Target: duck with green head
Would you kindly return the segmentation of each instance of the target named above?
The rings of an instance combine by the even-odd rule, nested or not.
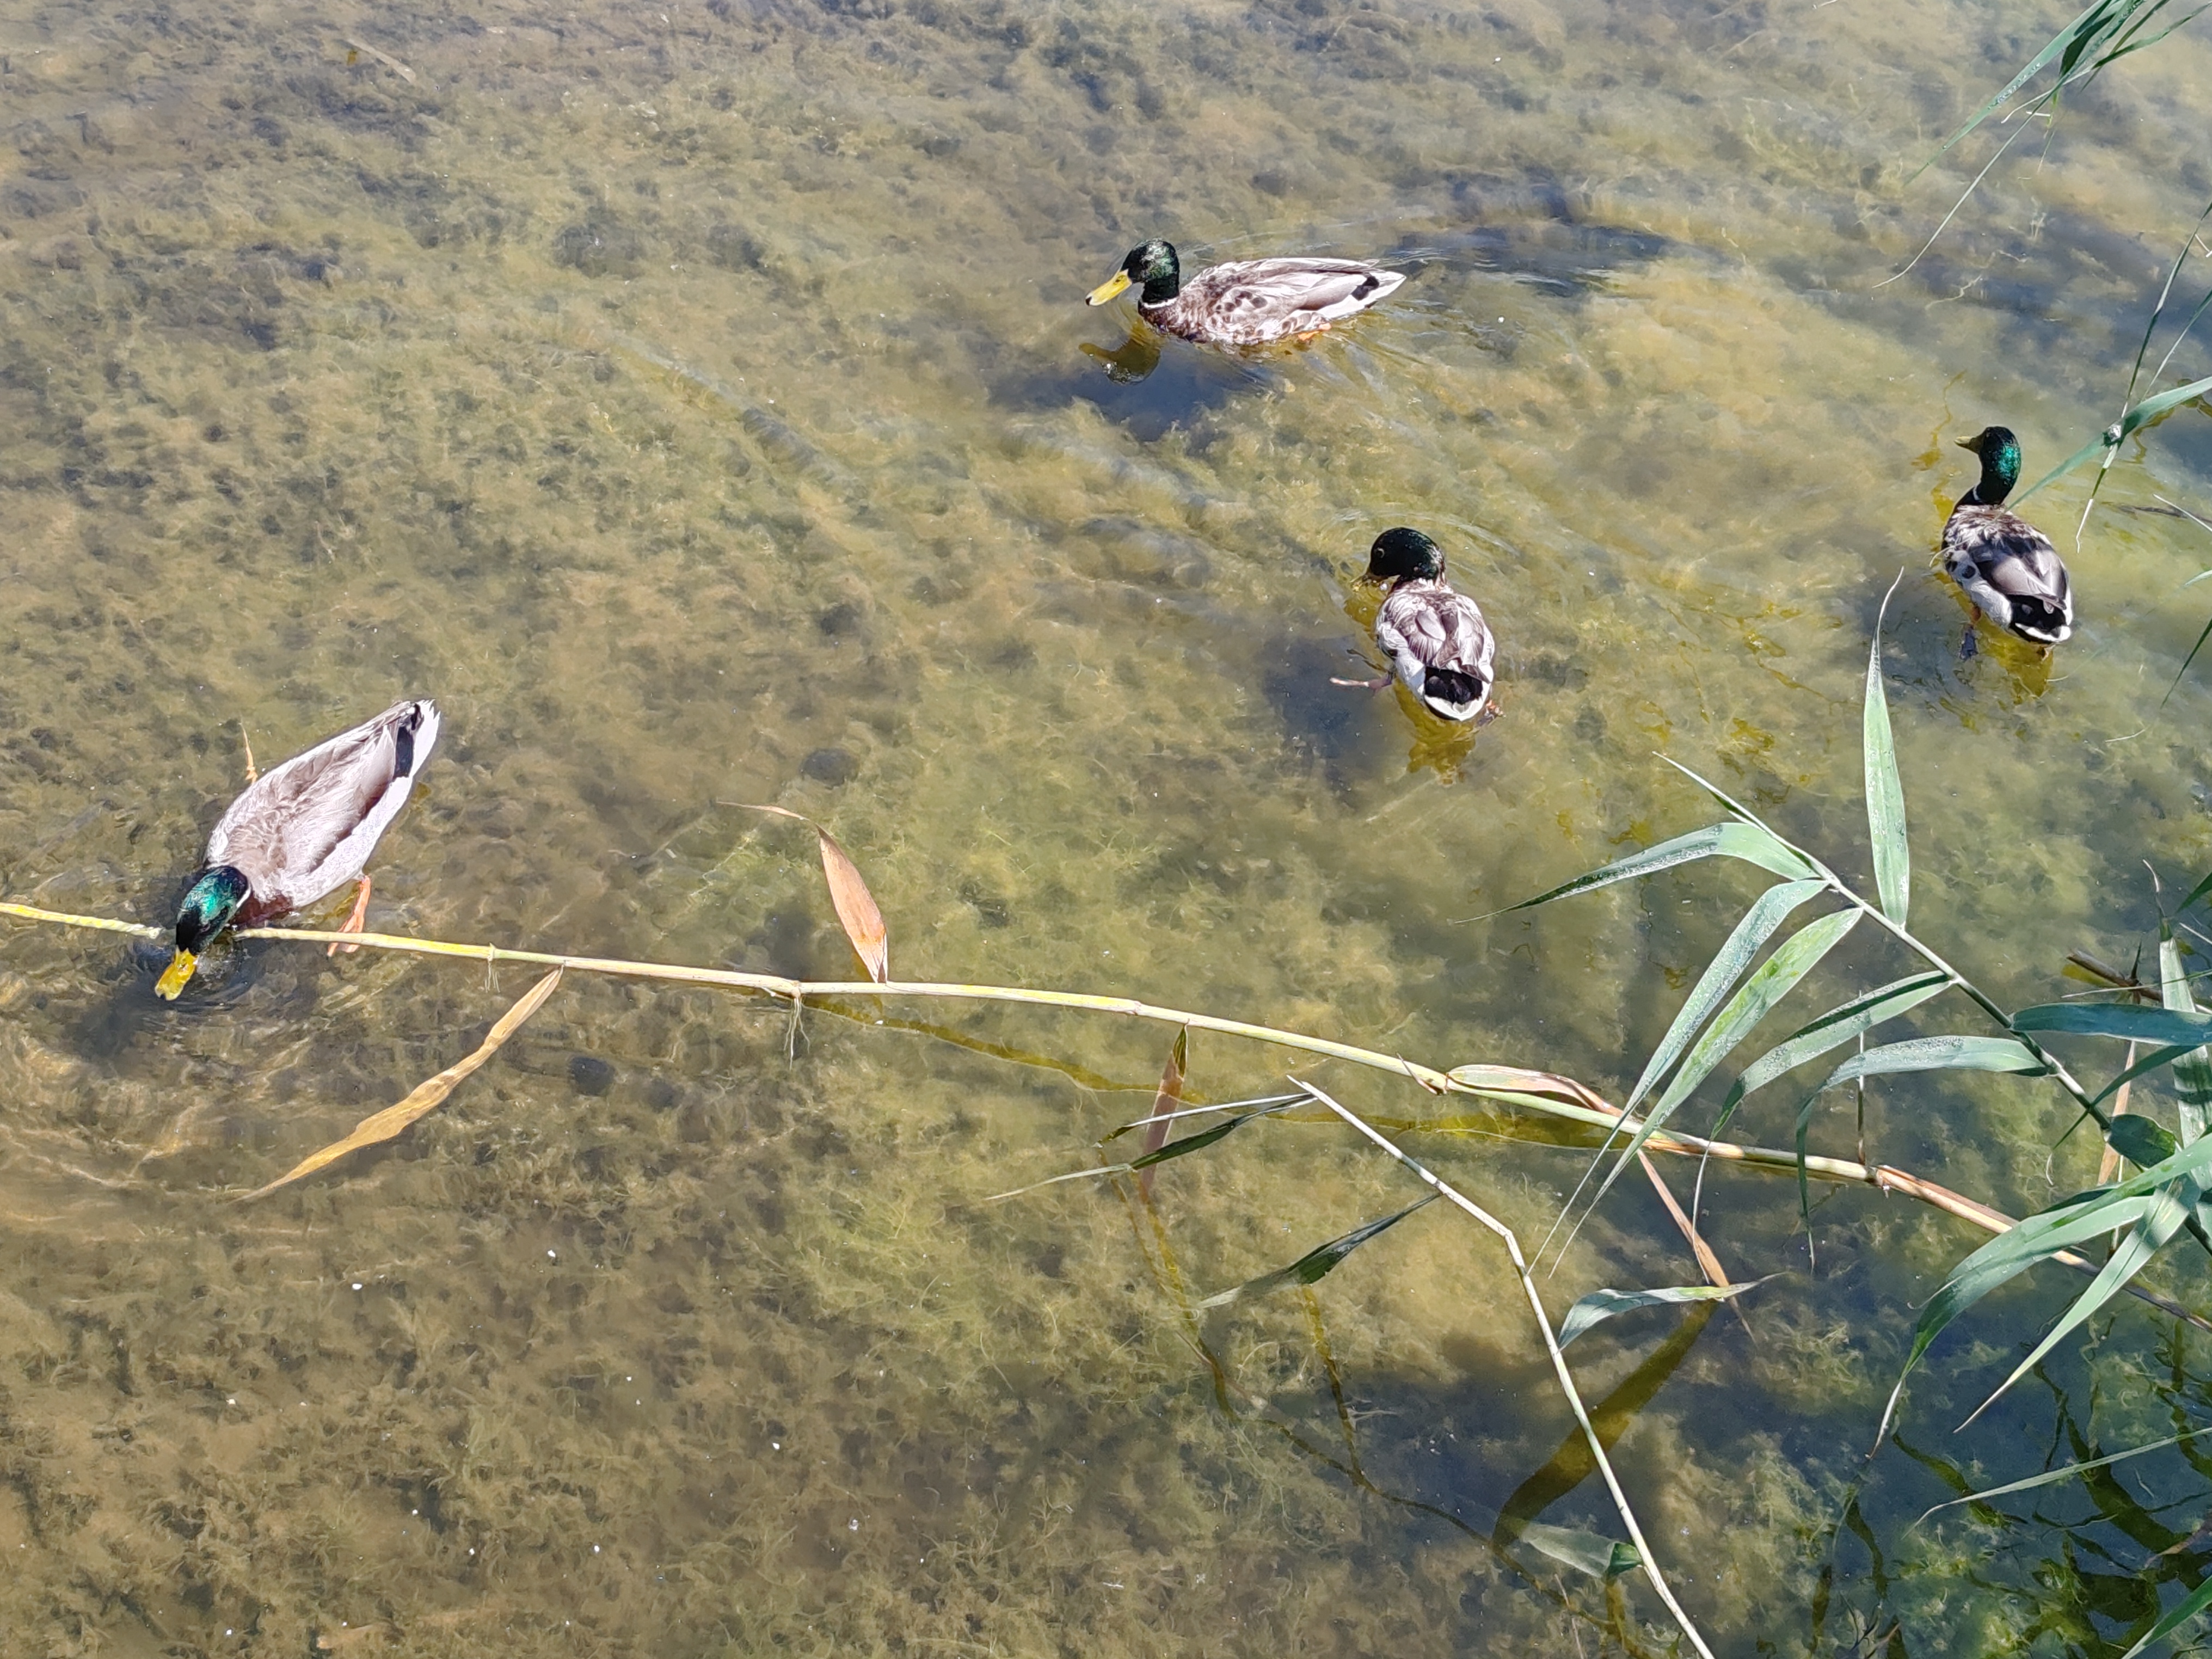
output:
[[[1139,286],[1138,310],[1146,321],[1189,341],[1234,346],[1264,344],[1317,332],[1386,298],[1405,281],[1403,273],[1350,260],[1300,257],[1235,262],[1209,267],[1185,279],[1174,246],[1154,239],[1129,252],[1119,270],[1088,295],[1088,305],[1102,307],[1133,286]]]
[[[2068,570],[2048,538],[2002,504],[2018,480],[2022,458],[2017,437],[2008,428],[1991,426],[1957,443],[1977,454],[1982,465],[1979,480],[1957,502],[1942,531],[1942,555],[1947,573],[1993,623],[2045,649],[2070,637],[2075,610]],[[1971,654],[1973,635],[1970,620],[1962,653]]]
[[[175,952],[155,987],[158,995],[173,1000],[191,978],[209,944],[232,925],[253,926],[317,902],[351,880],[359,884],[356,904],[343,930],[360,931],[371,886],[364,867],[382,833],[403,808],[440,732],[439,711],[428,700],[408,700],[256,778],[225,812],[210,835],[204,861],[180,902],[175,926]]]
[[[1376,642],[1391,659],[1396,677],[1428,710],[1449,721],[1469,721],[1483,710],[1494,684],[1495,641],[1475,600],[1451,587],[1446,579],[1444,555],[1434,540],[1418,530],[1397,526],[1382,532],[1372,544],[1364,581],[1386,583],[1388,590],[1373,626]],[[1377,689],[1389,684],[1389,676],[1375,680],[1335,682]]]

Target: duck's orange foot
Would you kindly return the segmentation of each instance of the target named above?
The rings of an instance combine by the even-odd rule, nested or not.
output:
[[[371,890],[371,880],[364,875],[358,879],[356,897],[349,915],[338,931],[348,933],[362,932]],[[326,952],[326,956],[333,957],[342,951],[350,954],[357,951],[360,947],[350,943],[333,942]]]

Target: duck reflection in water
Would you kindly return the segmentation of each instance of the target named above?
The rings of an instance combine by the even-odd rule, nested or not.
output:
[[[1139,326],[1119,346],[1110,349],[1087,341],[1081,343],[1083,354],[1103,364],[1109,378],[1120,384],[1141,383],[1157,369],[1161,359],[1160,335],[1149,326]]]

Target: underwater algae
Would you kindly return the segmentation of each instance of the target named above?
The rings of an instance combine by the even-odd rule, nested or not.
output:
[[[1968,465],[1936,441],[2001,418],[2054,459],[2106,415],[2099,343],[2136,328],[2160,258],[2134,239],[2206,189],[2186,156],[2200,65],[2187,42],[2081,101],[2034,184],[1990,197],[1902,284],[1870,295],[1942,209],[1899,183],[2037,31],[1968,7],[1757,8],[800,5],[364,13],[246,6],[118,14],[56,5],[0,11],[0,891],[58,908],[159,920],[242,772],[408,695],[436,695],[450,721],[436,767],[378,856],[376,927],[840,977],[849,957],[801,837],[718,802],[778,803],[828,826],[868,876],[903,974],[1127,991],[1455,1063],[1542,1064],[1620,1091],[1739,895],[1702,874],[1535,922],[1474,919],[1688,821],[1649,755],[1662,748],[1800,826],[1849,806],[1860,658],[1881,587],[1910,567],[1887,625],[1925,923],[2020,1004],[2080,945],[2120,961],[2149,909],[2134,860],[2195,870],[2210,850],[2190,744],[2136,732],[2202,617],[2169,594],[2201,562],[2179,520],[2116,512],[2077,556],[2083,631],[2057,665],[1954,660],[1960,614],[1926,556]],[[999,1206],[986,1196],[1070,1168],[1153,1096],[1165,1037],[1062,1014],[965,1012],[944,1025],[1039,1065],[815,1012],[747,1008],[714,993],[572,981],[434,1116],[387,1148],[246,1208],[229,1203],[475,1048],[525,975],[244,947],[171,1011],[127,951],[22,928],[1,942],[0,1297],[0,1626],[25,1652],[399,1651],[1566,1651],[1666,1639],[1642,1593],[1485,1543],[1498,1516],[1609,1528],[1502,1264],[1431,1206],[1298,1297],[1255,1300],[1187,1326],[1178,1310],[1419,1195],[1328,1129],[1264,1123],[1156,1178],[1172,1274],[1146,1218],[1080,1184]],[[1895,1456],[1836,1524],[1923,1286],[1965,1248],[1951,1225],[1869,1194],[1820,1211],[1820,1273],[1805,1275],[1782,1183],[1711,1182],[1699,1223],[1734,1272],[1801,1271],[1713,1320],[1629,1316],[1573,1349],[1582,1386],[1687,1610],[1724,1651],[1902,1616],[1920,1650],[1997,1652],[2034,1642],[2037,1553],[1987,1520],[1909,1534],[1941,1480]],[[1213,258],[1304,248],[1398,261],[1414,274],[1389,305],[1316,346],[1244,366],[1176,355],[1125,386],[1079,349],[1120,338],[1080,298],[1121,249],[1158,233]],[[1428,526],[1500,634],[1500,721],[1470,743],[1440,740],[1395,698],[1336,691],[1364,631],[1347,588],[1376,529]],[[1997,1202],[2038,1193],[2056,1121],[1981,1079],[1875,1101],[1876,1151]],[[1583,1161],[1478,1120],[1417,1150],[1527,1237],[1540,1237]],[[1607,1200],[1555,1292],[1695,1279],[1674,1226],[1644,1194]],[[2089,1395],[2084,1359],[1964,1444],[1996,1480]],[[1279,1087],[1267,1052],[1196,1038],[1194,1099]],[[2202,483],[2172,422],[2117,501]],[[1378,1122],[1420,1105],[1389,1083],[1318,1073]],[[2116,1434],[2167,1385],[2104,1379]]]

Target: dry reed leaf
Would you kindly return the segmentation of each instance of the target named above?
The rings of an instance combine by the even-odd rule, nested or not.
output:
[[[817,825],[822,861],[835,909],[855,951],[876,983],[888,981],[887,929],[884,918],[854,863],[829,832]]]
[[[395,58],[354,37],[343,37],[343,41],[354,52],[368,56],[394,71],[410,85],[416,82],[416,71]]]
[[[888,981],[887,928],[885,921],[855,863],[827,830],[802,814],[779,806],[743,803],[722,803],[740,809],[760,811],[799,821],[816,830],[825,879],[836,913],[858,957],[875,983]]]
[[[2100,1158],[2098,1182],[2100,1186],[2110,1184],[2119,1176],[2122,1164],[2121,1154],[2107,1141]],[[2128,1113],[2132,1084],[2132,1080],[2120,1086],[2111,1114],[2115,1119]],[[2133,1066],[2136,1058],[2136,1044],[2131,1040],[2127,1046],[2122,1072]]]
[[[563,969],[556,968],[542,979],[495,1023],[482,1045],[468,1056],[422,1083],[400,1102],[362,1119],[347,1136],[308,1156],[283,1176],[243,1196],[240,1202],[257,1199],[321,1170],[356,1150],[389,1140],[441,1104],[461,1082],[482,1066],[544,1002],[560,981]]]
[[[1171,1120],[1169,1115],[1179,1109],[1186,1075],[1188,1026],[1179,1031],[1159,1083],[1144,1143],[1145,1154],[1158,1152],[1165,1142]],[[1153,1171],[1149,1166],[1139,1171],[1139,1186],[1142,1194],[1149,1200]]]
[[[1717,1258],[1681,1208],[1668,1187],[1647,1154],[1638,1153],[1638,1158],[1669,1215],[1692,1249],[1692,1252],[1710,1284],[1720,1288],[1729,1288],[1732,1282]]]
[[[390,1639],[398,1633],[394,1626],[386,1621],[318,1632],[314,1635],[314,1649],[319,1652],[337,1651],[372,1638]]]
[[[1680,1207],[1673,1193],[1648,1153],[1638,1152],[1638,1159],[1669,1215],[1685,1237],[1709,1284],[1721,1289],[1733,1289],[1733,1284],[1723,1265],[1687,1214]],[[1730,1304],[1747,1333],[1752,1329],[1740,1306],[1731,1300]]]
[[[1559,1074],[1512,1066],[1492,1065],[1468,1065],[1454,1068],[1449,1074],[1450,1081],[1476,1091],[1520,1093],[1559,1100],[1617,1115],[1619,1109],[1582,1083]]]

